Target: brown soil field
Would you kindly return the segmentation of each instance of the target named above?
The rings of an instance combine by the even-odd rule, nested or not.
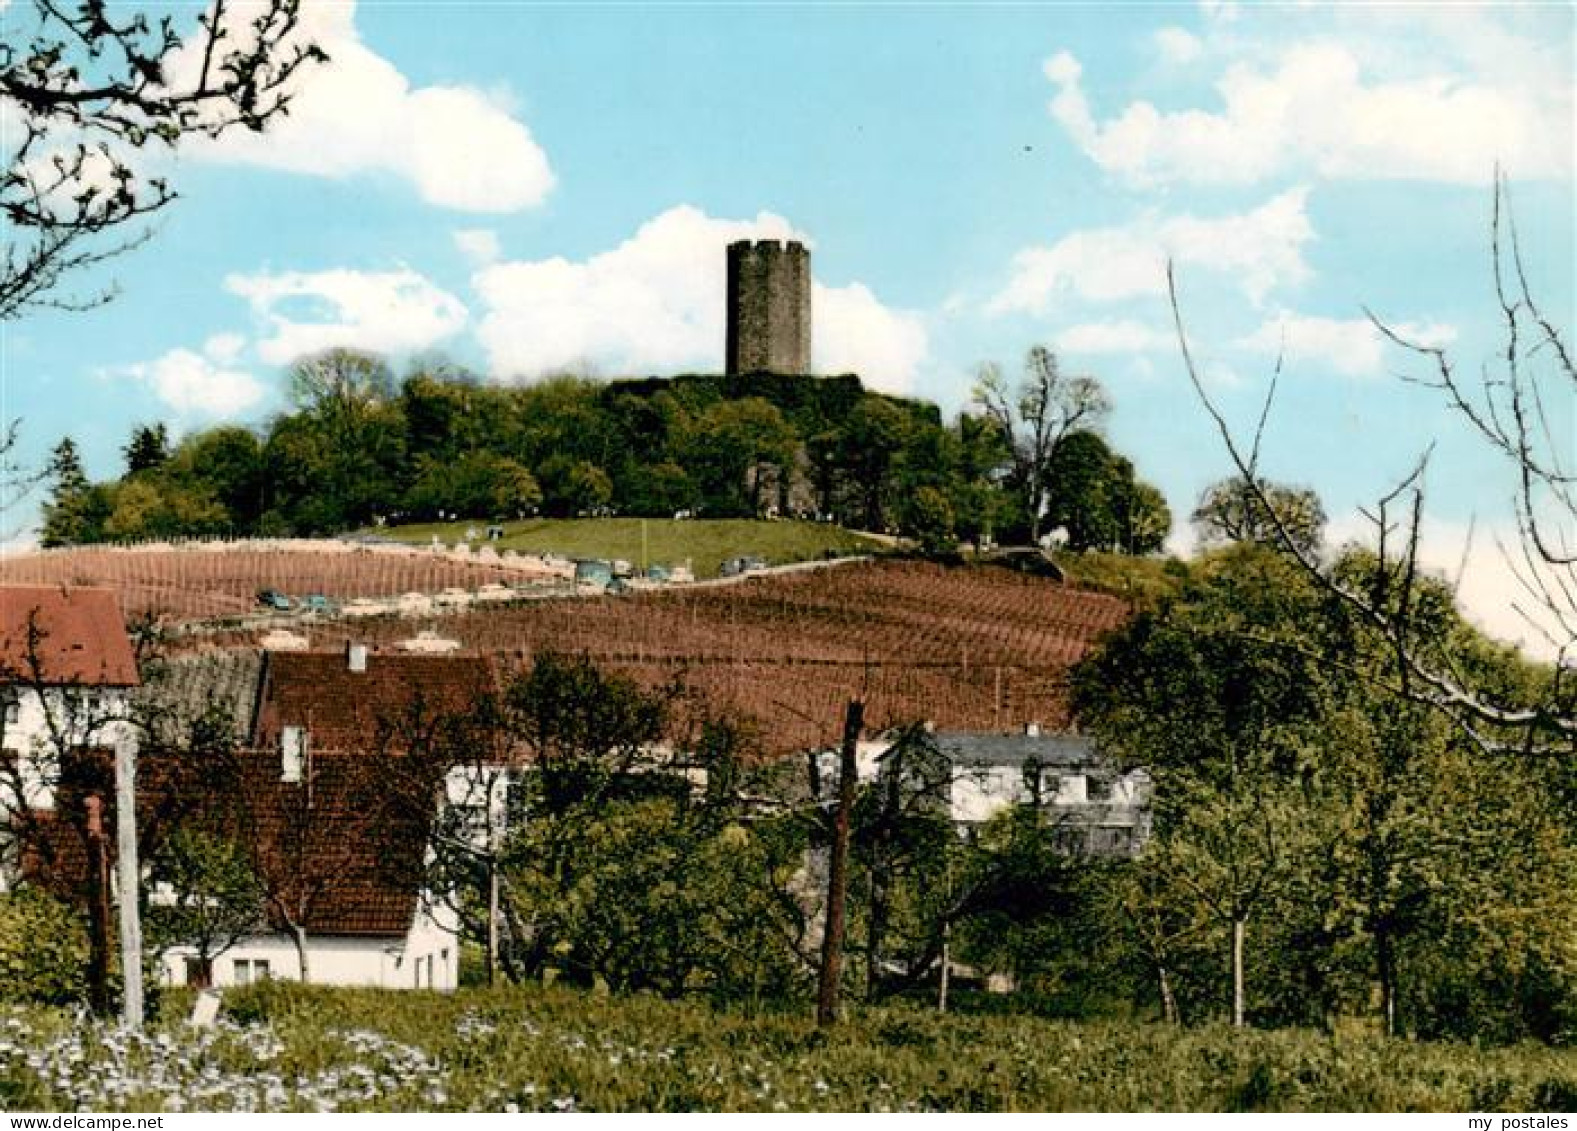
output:
[[[425,629],[516,665],[544,649],[584,655],[652,686],[679,679],[714,709],[748,713],[757,720],[769,753],[835,742],[847,699],[862,696],[873,729],[929,720],[942,729],[1011,730],[1033,721],[1054,729],[1067,726],[1066,673],[1100,635],[1123,621],[1129,607],[1116,597],[991,567],[947,567],[913,562],[878,562],[746,579],[743,583],[528,603],[427,618],[382,617],[306,628],[314,647],[334,647],[351,640],[389,648]],[[189,648],[256,646],[256,634],[229,633],[191,641]]]
[[[153,613],[176,621],[231,616],[260,610],[256,592],[269,587],[296,598],[317,593],[336,601],[393,596],[412,591],[433,593],[449,587],[472,589],[489,583],[507,584],[533,580],[523,569],[499,563],[461,561],[419,551],[388,551],[348,546],[340,550],[257,548],[130,550],[94,546],[28,554],[0,559],[0,584],[91,585],[116,589],[124,615],[133,620]]]

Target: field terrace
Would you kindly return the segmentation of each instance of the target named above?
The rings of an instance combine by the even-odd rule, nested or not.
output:
[[[320,593],[338,602],[361,598],[386,598],[409,592],[434,593],[451,588],[471,590],[487,585],[513,585],[551,582],[554,575],[530,565],[529,558],[511,561],[461,557],[403,545],[371,547],[324,540],[307,546],[263,543],[202,543],[166,548],[94,546],[42,551],[0,559],[0,584],[100,586],[114,589],[127,619],[153,615],[178,622],[259,612],[257,592],[269,588],[294,596]]]
[[[358,642],[388,649],[427,630],[498,659],[505,670],[544,649],[583,655],[652,687],[680,679],[713,710],[747,714],[758,721],[766,753],[779,754],[836,743],[846,701],[860,695],[872,730],[929,719],[945,730],[1011,731],[1033,721],[1053,730],[1068,727],[1067,672],[1100,635],[1122,622],[1129,607],[1116,597],[991,567],[948,568],[926,563],[881,562],[746,579],[743,583],[529,603],[431,618],[384,617],[316,626],[309,633],[314,649]],[[256,647],[256,634],[231,633],[203,638],[201,647]]]

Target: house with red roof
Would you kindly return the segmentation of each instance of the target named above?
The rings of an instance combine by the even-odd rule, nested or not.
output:
[[[128,721],[129,695],[140,682],[134,652],[114,591],[100,588],[47,586],[0,586],[0,814],[28,810],[52,811],[63,763],[77,750],[114,748],[137,739]],[[6,862],[0,858],[0,886],[5,882]]]
[[[382,653],[352,644],[343,650],[263,652],[243,746],[231,768],[211,781],[200,821],[250,847],[265,895],[265,921],[258,932],[235,943],[208,966],[189,949],[176,948],[163,956],[163,975],[168,982],[207,981],[222,987],[274,977],[335,985],[452,989],[459,983],[458,923],[446,900],[424,888],[428,839],[445,786],[407,757],[403,728],[438,713],[464,710],[495,686],[492,665],[482,656]]]

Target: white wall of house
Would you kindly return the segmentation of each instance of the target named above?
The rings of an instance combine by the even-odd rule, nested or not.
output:
[[[998,813],[1022,801],[1028,800],[1023,771],[1020,767],[1000,766],[983,767],[962,767],[957,770],[951,784],[950,806],[952,820],[957,823],[979,824],[988,821]]]
[[[54,809],[54,788],[55,766],[61,747],[116,747],[136,740],[134,728],[127,722],[128,696],[123,688],[40,688],[13,686],[0,688],[0,695],[15,701],[0,729],[0,749],[19,759],[23,797],[18,798],[0,790],[0,813],[19,802],[35,809]]]
[[[436,913],[419,908],[406,936],[308,936],[307,957],[311,984],[321,985],[452,990],[458,986],[459,948],[453,926],[440,909]],[[266,978],[278,980],[300,980],[299,956],[293,940],[284,933],[268,933],[244,939],[213,960],[213,986],[230,987]],[[191,948],[175,948],[163,955],[161,977],[166,985],[186,984]]]
[[[1152,779],[1142,768],[1101,780],[1109,783],[1109,795],[1098,798],[1091,795],[1090,776],[1083,769],[1046,764],[1040,768],[1043,804],[1051,814],[1076,814],[1088,820],[1099,816],[1093,810],[1098,807],[1108,815],[1109,820],[1094,819],[1093,824],[1125,828],[1135,824],[1133,811],[1148,805]],[[959,825],[981,825],[1010,807],[1030,802],[1033,795],[1022,764],[975,764],[956,762],[946,791],[951,820]],[[874,781],[881,771],[881,758],[892,746],[891,740],[884,737],[859,741],[856,751],[857,778],[862,782]],[[817,758],[824,798],[835,796],[840,759],[837,751],[822,751]]]

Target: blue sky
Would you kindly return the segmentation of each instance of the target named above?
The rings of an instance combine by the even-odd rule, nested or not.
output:
[[[334,59],[305,82],[291,118],[263,138],[237,136],[143,159],[170,175],[181,193],[146,246],[109,265],[122,297],[88,314],[37,313],[2,327],[3,415],[20,418],[33,457],[71,433],[95,475],[113,475],[132,424],[163,418],[182,431],[226,420],[260,423],[281,407],[282,376],[292,356],[337,343],[408,356],[440,352],[503,381],[574,369],[606,376],[721,369],[723,244],[744,234],[798,235],[814,245],[816,364],[959,408],[983,360],[1016,369],[1030,344],[1051,343],[1071,368],[1101,377],[1116,403],[1108,434],[1168,496],[1181,528],[1202,486],[1225,473],[1225,458],[1183,376],[1161,285],[1164,259],[1176,261],[1192,339],[1213,392],[1236,422],[1251,423],[1278,350],[1285,358],[1266,471],[1319,489],[1339,529],[1434,437],[1430,528],[1442,559],[1460,554],[1461,532],[1509,521],[1505,477],[1423,391],[1395,378],[1411,363],[1380,343],[1360,307],[1452,352],[1473,373],[1497,348],[1486,238],[1494,166],[1506,168],[1536,292],[1567,326],[1574,306],[1572,7],[1143,5],[837,6],[308,3],[308,28]],[[1493,604],[1492,561],[1471,595]]]

